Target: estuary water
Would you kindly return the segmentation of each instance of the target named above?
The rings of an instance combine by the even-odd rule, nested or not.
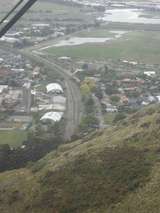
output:
[[[135,23],[152,24],[160,24],[160,17],[154,18],[145,17],[145,11],[142,9],[113,9],[109,10],[106,10],[104,15],[103,17],[99,17],[98,20],[100,20],[108,22],[116,22],[131,23]]]

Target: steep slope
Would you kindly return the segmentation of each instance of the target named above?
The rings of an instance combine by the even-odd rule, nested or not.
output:
[[[26,213],[30,212],[39,213],[116,213],[141,213],[160,212],[160,197],[158,196],[160,192],[160,169],[159,165],[160,153],[160,111],[159,106],[153,106],[139,112],[122,121],[112,128],[108,129],[103,132],[96,132],[82,140],[67,144],[60,147],[35,164],[31,164],[25,169],[16,170],[0,174],[0,212],[5,213]]]

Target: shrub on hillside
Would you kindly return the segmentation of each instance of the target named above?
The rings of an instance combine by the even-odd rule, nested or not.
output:
[[[148,179],[150,173],[151,165],[146,159],[146,152],[127,147],[120,148],[112,149],[107,148],[98,154],[92,155],[92,157],[88,157],[87,155],[79,157],[78,159],[62,168],[59,168],[56,172],[48,171],[45,176],[40,181],[43,189],[45,190],[38,204],[42,207],[48,207],[48,212],[53,212],[66,213],[64,212],[77,213],[85,212],[88,210],[92,210],[96,212],[100,212],[104,207],[108,207],[117,203],[128,193],[135,190],[138,187],[144,184]]]

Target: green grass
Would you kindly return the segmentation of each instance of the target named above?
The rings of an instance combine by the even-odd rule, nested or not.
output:
[[[105,123],[109,125],[112,125],[115,117],[116,115],[116,113],[106,113],[104,116]]]
[[[160,187],[159,189],[160,183],[160,166],[158,163],[153,169],[152,171],[150,183],[136,191],[136,193],[131,194],[124,199],[122,203],[117,204],[115,208],[113,209],[112,213],[126,213],[124,212],[131,213],[151,213],[149,212],[155,213],[159,213],[160,211],[160,204],[159,206],[160,200],[159,194],[160,192]],[[104,211],[104,213],[108,213],[108,211]]]
[[[45,192],[40,200],[39,204],[43,209],[46,204],[52,208],[47,212],[58,210],[58,212],[65,213],[65,212],[72,213],[76,212],[78,213],[96,210],[102,212],[104,206],[109,206],[120,201],[128,192],[133,191],[137,188],[142,181],[145,182],[150,172],[150,167],[145,158],[145,153],[133,149],[123,148],[121,149],[113,150],[107,149],[102,151],[99,155],[93,156],[84,156],[79,158],[72,163],[67,165],[63,168],[63,172],[54,172],[48,171],[42,181],[42,189],[47,187],[49,191],[45,191]],[[56,198],[57,194],[62,197],[60,199],[53,199],[53,197]],[[55,186],[59,186],[56,190]],[[67,179],[67,184],[66,181],[66,177]],[[74,175],[70,175],[74,173]]]
[[[28,165],[27,169],[14,170],[0,174],[0,197],[1,203],[0,208],[0,212],[25,213],[31,212],[40,213],[50,213],[54,212],[63,213],[110,213],[160,213],[160,145],[159,141],[160,135],[160,112],[159,105],[147,107],[130,116],[113,127],[102,131],[95,132],[95,135],[90,138],[87,137],[82,140],[76,141],[61,146],[36,163]]]
[[[56,18],[60,18],[60,17],[65,19],[67,18],[73,20],[77,18],[84,20],[86,17],[84,13],[77,7],[73,7],[69,5],[68,6],[66,5],[50,2],[43,2],[37,1],[34,5],[30,10],[31,13],[26,15],[26,19],[28,17],[36,18],[34,17],[41,19],[44,23],[45,19],[45,18],[52,19]],[[43,13],[43,16],[41,16],[39,15]]]
[[[86,23],[86,20],[90,21],[92,17],[88,15],[83,11],[79,10],[81,9],[77,7],[73,7],[70,5],[65,5],[56,3],[46,2],[39,2],[39,1],[31,8],[30,13],[26,14],[22,19],[22,23],[24,20],[25,22],[27,21],[29,25],[32,23],[32,20],[37,19],[39,19],[42,23],[44,22],[48,22],[48,20],[50,20],[49,22],[53,22],[55,19],[68,20],[67,22],[72,24],[73,23],[82,23],[80,22]]]
[[[42,22],[46,22],[46,19],[48,19],[52,20],[57,17],[68,18],[74,19],[75,18],[79,18],[77,17],[84,19],[84,18],[79,8],[65,5],[51,2],[41,1],[37,1],[25,15],[25,16],[19,21],[23,23],[25,21],[27,23],[26,21],[29,21],[30,17],[32,19],[38,19],[42,21]],[[4,15],[4,11],[6,11],[6,14],[13,6],[14,4],[11,0],[11,4],[5,2],[5,1],[3,2],[2,3],[2,7],[0,7],[0,17],[2,18]]]
[[[112,32],[108,30],[102,29],[91,29],[91,30],[80,32],[74,35],[81,37],[98,37],[100,38],[103,37],[101,38],[106,37],[113,37],[115,34]]]
[[[35,11],[38,12],[42,11],[46,12],[44,11],[49,11],[56,15],[60,14],[59,15],[66,13],[70,11],[70,12],[72,11],[72,7],[70,6],[66,6],[62,4],[53,3],[49,2],[38,2],[40,1],[36,2],[32,8],[31,7],[31,11]]]
[[[95,59],[105,59],[109,58],[116,59],[122,59],[135,60],[140,62],[149,63],[160,63],[160,32],[139,32],[135,31],[137,32],[131,32],[125,35],[121,38],[116,40],[107,42],[106,44],[102,43],[96,44],[95,43],[91,44],[87,44],[75,46],[54,47],[47,49],[48,53],[52,54],[55,56],[65,56],[63,55],[69,56],[73,58],[79,58],[86,59],[84,58]]]
[[[27,133],[25,131],[15,130],[9,130],[11,131],[7,130],[9,131],[0,131],[0,144],[8,144],[12,147],[16,147],[21,146],[23,141],[27,139]]]

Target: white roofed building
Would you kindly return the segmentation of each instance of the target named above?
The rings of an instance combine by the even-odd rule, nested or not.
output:
[[[60,60],[71,61],[71,57],[66,56],[63,56],[58,58]]]
[[[8,85],[0,85],[0,93],[4,93],[3,92],[8,90]]]
[[[144,75],[146,75],[150,77],[157,75],[156,74],[156,72],[154,71],[146,71],[145,70]]]
[[[53,95],[52,100],[55,105],[55,103],[58,104],[56,103],[64,105],[66,104],[66,98],[62,96],[56,95],[58,96],[54,96]]]
[[[57,83],[51,83],[46,86],[47,92],[48,93],[55,93],[59,94],[63,93],[63,89],[61,85]]]
[[[36,109],[39,111],[48,110],[46,111],[50,110],[61,111],[65,111],[66,108],[65,105],[60,104],[56,103],[54,104],[48,104],[38,105],[40,106]]]
[[[157,96],[156,97],[159,104],[160,102],[160,95],[159,95]]]
[[[58,122],[62,119],[63,113],[64,112],[48,112],[42,116],[40,120],[42,121],[46,121],[49,120],[54,122]]]
[[[4,60],[3,58],[0,58],[0,64],[5,61]]]

